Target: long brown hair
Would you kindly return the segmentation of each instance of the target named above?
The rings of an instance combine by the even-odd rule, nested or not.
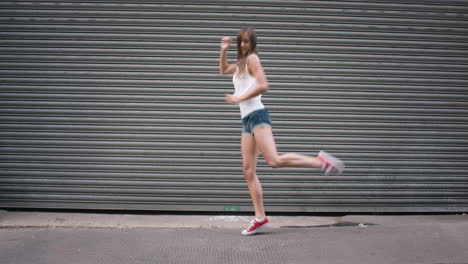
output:
[[[257,45],[257,39],[256,34],[254,29],[249,27],[245,27],[238,32],[237,37],[237,56],[238,60],[237,64],[239,69],[238,74],[242,75],[244,72],[246,68],[246,59],[249,55],[253,53],[258,54]],[[242,55],[242,50],[241,45],[242,41],[242,37],[244,33],[248,33],[251,45],[251,49],[244,58]]]

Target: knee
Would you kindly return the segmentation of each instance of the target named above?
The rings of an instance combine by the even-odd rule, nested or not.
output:
[[[278,168],[282,167],[282,163],[280,157],[278,156],[274,157],[270,157],[266,158],[266,161],[268,165],[272,168]]]
[[[251,181],[255,178],[256,172],[255,174],[255,169],[247,167],[244,167],[243,170],[244,177],[247,182]]]

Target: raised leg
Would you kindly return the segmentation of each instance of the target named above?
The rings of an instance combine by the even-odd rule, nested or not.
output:
[[[266,161],[272,168],[289,167],[308,167],[321,168],[322,162],[319,158],[293,153],[287,153],[282,155],[278,155],[275,141],[273,135],[271,127],[267,126],[263,126],[255,129],[254,134],[255,142],[258,148],[263,155]]]

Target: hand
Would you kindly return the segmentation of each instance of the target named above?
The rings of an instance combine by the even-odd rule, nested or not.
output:
[[[223,49],[227,49],[230,45],[232,41],[233,40],[229,37],[224,37],[223,39],[222,37],[221,48]]]
[[[241,102],[240,97],[233,95],[229,94],[225,94],[225,101],[230,104],[237,104]]]

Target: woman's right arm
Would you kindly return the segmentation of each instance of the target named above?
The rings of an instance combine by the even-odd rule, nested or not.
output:
[[[221,46],[220,61],[220,72],[222,75],[225,74],[231,74],[235,73],[237,65],[238,64],[228,64],[227,61],[227,50],[231,43],[231,38],[229,37],[224,37],[222,40]]]

